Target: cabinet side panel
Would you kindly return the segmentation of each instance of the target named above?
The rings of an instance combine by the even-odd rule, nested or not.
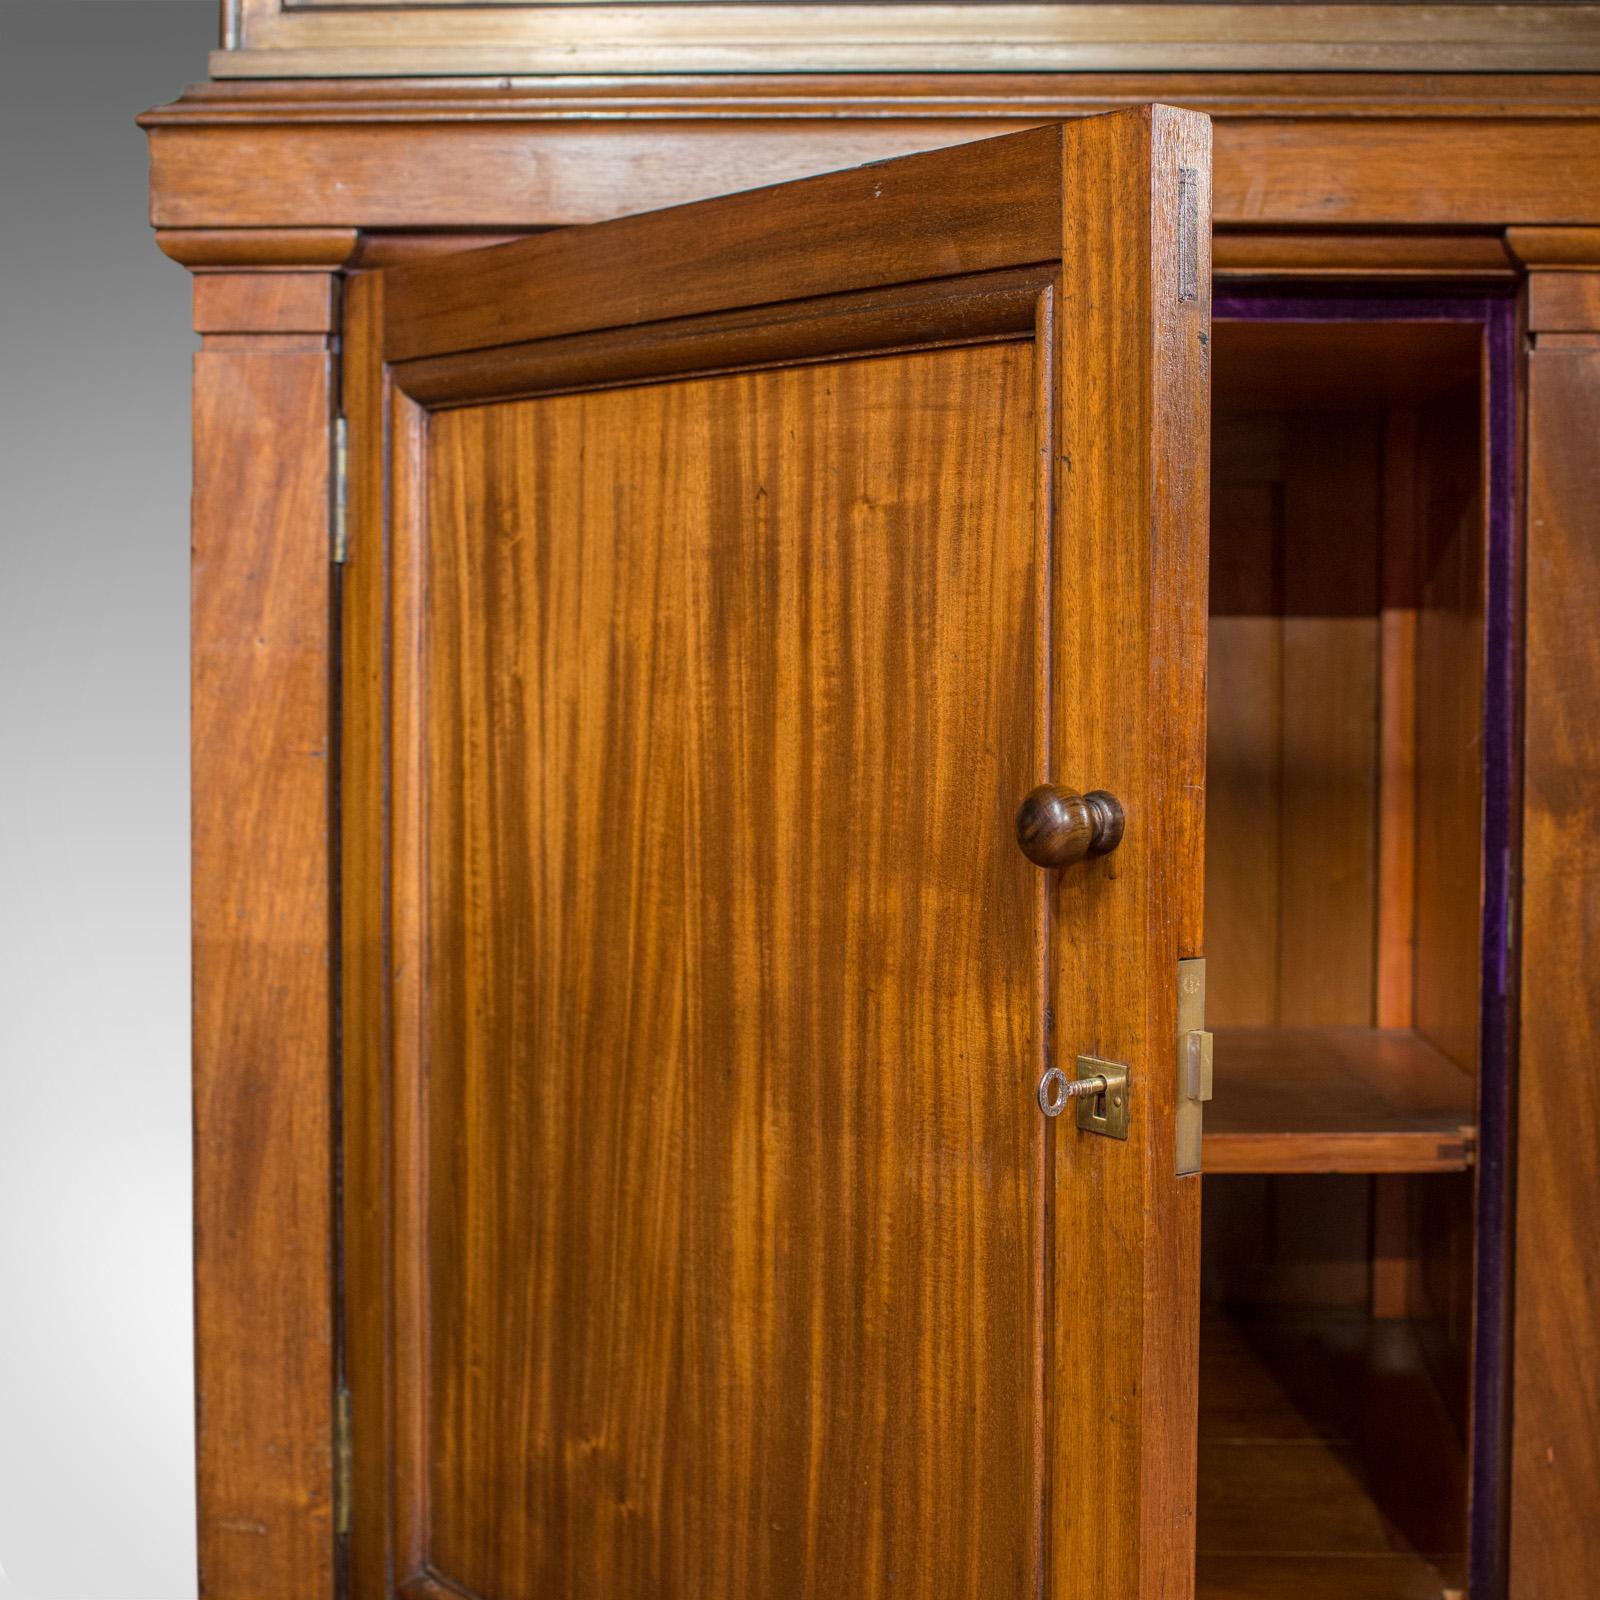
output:
[[[267,346],[202,354],[196,359],[193,530],[193,881],[197,1363],[201,1590],[207,1597],[330,1596],[333,1590],[330,1011],[329,702],[330,626],[328,549],[330,357],[325,351],[284,351]]]
[[[1600,516],[1593,489],[1600,472],[1600,336],[1563,348],[1545,348],[1543,335],[1530,358],[1521,1040],[1518,1093],[1515,1354],[1512,1472],[1511,1591],[1514,1600],[1589,1593],[1600,1564],[1600,1520],[1594,1516],[1595,1485],[1600,1482],[1600,1368],[1595,1358],[1600,1308],[1600,1008],[1600,836],[1594,799],[1600,780],[1600,737],[1594,711],[1600,700],[1600,637],[1593,622],[1600,599]]]

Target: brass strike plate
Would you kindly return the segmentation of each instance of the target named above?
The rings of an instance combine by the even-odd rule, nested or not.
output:
[[[1128,1067],[1123,1064],[1081,1054],[1076,1059],[1076,1076],[1078,1080],[1103,1078],[1106,1085],[1101,1093],[1084,1095],[1075,1100],[1076,1123],[1079,1129],[1124,1141],[1128,1138],[1129,1116]]]
[[[1200,1172],[1202,1163],[1203,1105],[1212,1095],[1212,1036],[1205,1030],[1206,965],[1205,958],[1191,958],[1178,961],[1176,1056],[1176,1171],[1180,1176]]]

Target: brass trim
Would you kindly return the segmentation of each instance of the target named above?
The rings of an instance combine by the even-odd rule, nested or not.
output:
[[[212,53],[213,77],[423,76],[618,73],[1017,71],[1187,71],[1576,72],[1600,69],[1600,6],[1589,4],[1282,4],[1185,3],[699,4],[652,0],[626,5],[555,3],[481,5],[465,0],[290,4],[284,0],[246,0],[236,29],[240,47]]]
[[[1176,1135],[1176,1172],[1181,1176],[1200,1172],[1202,1164],[1203,1126],[1203,1104],[1212,1097],[1213,1067],[1212,1035],[1206,1031],[1206,959],[1189,958],[1178,961],[1177,994],[1175,1131]]]

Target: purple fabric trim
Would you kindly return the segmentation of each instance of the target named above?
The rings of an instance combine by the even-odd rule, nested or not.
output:
[[[1420,297],[1376,293],[1365,295],[1262,292],[1219,295],[1213,302],[1213,320],[1286,321],[1446,321],[1476,323],[1483,333],[1487,451],[1483,752],[1483,825],[1480,1017],[1481,1058],[1476,1192],[1477,1246],[1474,1313],[1468,1578],[1472,1600],[1500,1600],[1506,1591],[1507,1461],[1509,1402],[1511,1204],[1514,1098],[1514,977],[1509,946],[1520,666],[1516,611],[1520,574],[1515,522],[1516,320],[1514,299],[1475,291]]]

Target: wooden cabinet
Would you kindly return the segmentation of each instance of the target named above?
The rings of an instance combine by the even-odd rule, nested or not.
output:
[[[159,241],[196,273],[196,1085],[202,1580],[209,1595],[978,1595],[1023,1588],[1065,1597],[1584,1596],[1593,1591],[1600,1395],[1594,990],[1593,494],[1600,387],[1600,81],[1583,76],[768,74],[740,78],[215,82],[148,116]],[[1039,782],[1114,794],[1125,823],[1113,850],[1041,871],[1013,835],[1018,803]],[[1093,1074],[1126,1067],[1126,1139],[1043,1114],[1041,1079]],[[1203,1053],[1180,1033],[1180,960],[1203,957],[1214,1055],[1200,1176],[1181,1170]]]

